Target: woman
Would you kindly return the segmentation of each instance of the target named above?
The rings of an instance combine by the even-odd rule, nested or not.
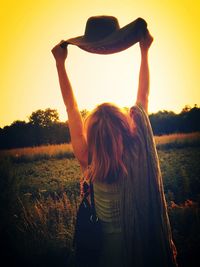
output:
[[[71,139],[74,153],[80,164],[84,176],[88,177],[93,181],[96,212],[102,223],[103,235],[103,241],[102,256],[98,266],[143,267],[149,266],[158,267],[166,267],[177,266],[176,261],[176,249],[172,240],[159,164],[151,128],[147,114],[148,110],[149,82],[148,51],[153,39],[148,31],[140,40],[141,60],[138,91],[136,103],[127,114],[114,105],[107,103],[98,106],[89,116],[84,125],[65,68],[65,61],[67,57],[67,47],[61,48],[62,41],[52,49],[56,62],[60,86],[64,102],[67,109]]]

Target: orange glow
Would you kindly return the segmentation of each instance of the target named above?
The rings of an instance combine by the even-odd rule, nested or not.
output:
[[[84,34],[85,23],[88,17],[102,14],[113,15],[117,17],[121,27],[139,17],[143,17],[148,23],[149,29],[154,37],[154,41],[149,55],[151,79],[151,87],[149,112],[155,112],[162,109],[172,110],[179,112],[185,104],[199,104],[200,94],[199,86],[200,82],[200,77],[199,73],[200,45],[199,31],[200,27],[200,1],[178,0],[149,0],[144,1],[138,0],[134,1],[130,0],[59,0],[55,1],[43,0],[30,0],[6,1],[0,0],[1,39],[0,46],[0,88],[1,92],[0,113],[0,128],[18,119],[24,120],[36,109],[49,107],[58,109],[61,120],[66,120],[67,116],[59,88],[54,60],[49,50],[60,40]],[[130,106],[134,104],[137,90],[140,57],[138,43],[127,50],[118,54],[102,56],[89,54],[75,47],[69,47],[69,53],[67,67],[80,109],[92,109],[99,103],[111,101],[121,106]]]

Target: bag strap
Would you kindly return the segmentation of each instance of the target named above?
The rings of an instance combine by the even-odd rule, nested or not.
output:
[[[96,214],[95,204],[94,197],[94,191],[92,182],[90,180],[90,197],[92,212],[95,216]]]
[[[89,182],[90,190],[90,198],[92,213],[96,221],[97,219],[98,221],[98,218],[96,214],[95,204],[94,197],[94,193],[93,184],[91,180],[91,177]],[[89,152],[88,155],[88,166],[91,162],[91,156]]]

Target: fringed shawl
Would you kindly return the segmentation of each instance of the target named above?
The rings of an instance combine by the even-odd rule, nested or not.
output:
[[[121,180],[120,185],[121,198],[120,201],[120,219],[124,240],[124,253],[127,260],[126,267],[172,267],[177,266],[174,255],[176,250],[172,240],[170,225],[167,212],[167,208],[164,194],[162,178],[156,148],[150,123],[147,115],[140,105],[136,105],[130,109],[130,115],[133,119],[136,125],[136,133],[132,145],[130,143],[129,152],[125,154],[125,160],[128,167],[128,176]]]

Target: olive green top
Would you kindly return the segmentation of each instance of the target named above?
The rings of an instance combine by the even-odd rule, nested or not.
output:
[[[149,266],[160,267],[173,267],[177,266],[174,256],[175,248],[173,244],[166,203],[164,194],[162,178],[155,144],[149,119],[141,105],[136,105],[130,109],[130,115],[136,126],[136,133],[132,140],[130,140],[130,146],[124,153],[125,160],[128,171],[127,177],[119,179],[119,182],[111,184],[102,183],[97,181],[94,182],[94,193],[95,205],[97,214],[103,223],[103,230],[109,237],[107,240],[118,233],[119,240],[123,239],[124,257],[126,260],[126,267],[132,266],[137,267],[145,267]]]
[[[108,233],[116,233],[121,232],[120,219],[119,221],[120,216],[119,212],[120,208],[120,192],[119,187],[116,183],[110,184],[95,182],[93,186],[94,190],[95,204],[96,212],[99,218],[104,224],[104,230]]]

